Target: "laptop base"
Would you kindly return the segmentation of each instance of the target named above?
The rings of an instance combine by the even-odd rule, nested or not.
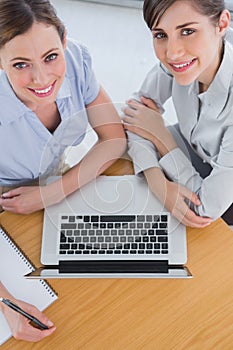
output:
[[[79,271],[75,270],[61,269],[57,266],[46,266],[40,267],[24,277],[31,279],[43,279],[66,278],[144,278],[152,278],[150,279],[159,278],[191,278],[193,277],[189,270],[186,266],[180,265],[175,265],[167,266],[167,268],[156,268],[152,273],[152,269],[146,267],[140,271],[136,270],[139,268],[136,263],[135,269],[129,268],[125,270],[121,269],[117,269],[113,267],[112,272],[108,264],[108,271],[105,270],[104,272],[98,269],[94,273],[93,269],[83,269],[83,268]],[[135,270],[135,272],[132,271]]]

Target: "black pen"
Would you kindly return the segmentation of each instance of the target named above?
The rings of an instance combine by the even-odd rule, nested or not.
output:
[[[44,330],[50,328],[41,322],[35,317],[29,314],[13,303],[8,299],[0,298],[1,303],[2,302],[9,307],[20,314],[28,319],[32,322],[39,327]]]

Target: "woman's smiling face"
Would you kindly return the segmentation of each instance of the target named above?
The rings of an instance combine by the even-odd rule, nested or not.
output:
[[[229,23],[228,12],[224,11],[221,16],[219,24],[214,25],[210,18],[199,13],[192,5],[189,1],[177,1],[171,5],[163,15],[158,23],[152,27],[153,40],[155,53],[158,58],[162,63],[172,74],[176,80],[180,85],[188,85],[197,80],[206,86],[209,86],[215,75],[221,62],[222,52],[222,39],[228,27]]]
[[[0,50],[0,59],[1,69],[5,70],[12,88],[19,99],[28,107],[34,110],[38,107],[45,106],[55,101],[58,92],[64,79],[66,68],[64,53],[65,43],[62,43],[57,30],[54,26],[50,26],[46,24],[35,22],[29,31],[21,35],[15,37],[4,45]]]

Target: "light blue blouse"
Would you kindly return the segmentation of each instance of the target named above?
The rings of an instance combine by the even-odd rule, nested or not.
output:
[[[53,134],[43,125],[34,112],[28,108],[18,99],[13,90],[4,71],[0,71],[0,179],[0,186],[12,185],[16,186],[31,180],[50,175],[57,169],[61,156],[67,146],[76,145],[80,143],[83,139],[88,125],[88,121],[85,106],[93,101],[97,96],[100,88],[93,73],[91,58],[86,48],[78,44],[72,40],[68,40],[65,53],[66,65],[67,65],[65,78],[59,91],[56,102],[61,118],[61,122]]]
[[[132,133],[128,133],[129,141],[129,153],[134,161],[135,172],[138,173],[154,167],[160,167],[170,179],[185,186],[198,194],[202,204],[193,209],[201,216],[206,216],[215,219],[221,216],[233,202],[233,188],[232,184],[233,176],[233,44],[233,32],[230,28],[226,37],[222,62],[214,79],[206,92],[199,94],[199,86],[197,81],[187,86],[178,85],[172,75],[162,66],[158,64],[149,72],[141,88],[133,97],[138,100],[142,96],[150,98],[156,102],[163,111],[163,106],[167,99],[172,96],[181,132],[192,147],[204,161],[209,163],[213,169],[208,177],[203,180],[181,149],[177,148],[160,158],[153,144]]]

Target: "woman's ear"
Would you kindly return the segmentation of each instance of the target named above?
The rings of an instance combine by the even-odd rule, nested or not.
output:
[[[223,36],[225,35],[227,31],[229,26],[230,26],[231,16],[229,11],[225,9],[221,14],[219,20],[218,24],[219,34],[220,32],[221,36]]]

